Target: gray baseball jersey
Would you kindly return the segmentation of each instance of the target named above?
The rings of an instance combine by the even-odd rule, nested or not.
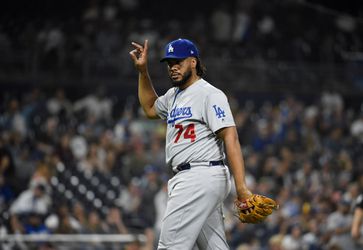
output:
[[[155,103],[155,108],[158,115],[167,122],[166,149],[166,163],[175,169],[179,164],[193,162],[206,162],[224,159],[224,149],[222,140],[215,137],[215,132],[222,128],[226,127],[235,126],[234,120],[229,105],[227,98],[223,92],[203,79],[201,79],[182,91],[177,88],[171,88],[164,95],[159,97]]]

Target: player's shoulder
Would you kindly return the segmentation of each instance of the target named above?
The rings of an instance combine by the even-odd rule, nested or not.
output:
[[[171,88],[170,88],[166,91],[164,95],[169,97],[174,95],[178,92],[178,88],[174,87],[173,87]]]
[[[200,93],[204,93],[205,96],[216,95],[225,95],[223,91],[218,88],[214,86],[204,79],[200,79],[201,83],[198,85],[204,90]]]

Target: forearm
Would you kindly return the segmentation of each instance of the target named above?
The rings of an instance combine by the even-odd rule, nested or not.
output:
[[[352,224],[351,231],[353,238],[357,238],[359,237],[360,229],[360,225],[362,224],[363,210],[363,209],[357,208],[356,208],[354,212],[354,215]]]
[[[138,93],[139,101],[147,117],[152,118],[157,118],[157,116],[154,109],[154,103],[158,96],[157,95],[152,84],[148,71],[147,70],[139,73],[138,88]]]
[[[155,111],[154,106],[155,101],[158,97],[153,87],[148,71],[147,61],[148,47],[148,40],[145,40],[144,45],[133,42],[132,43],[135,49],[131,51],[130,54],[135,66],[139,73],[138,86],[138,93],[139,101],[147,117],[156,119],[158,116]]]
[[[237,132],[236,132],[234,127],[226,128],[224,132],[225,133],[224,137],[225,148],[230,169],[231,169],[235,183],[236,190],[238,199],[242,200],[246,198],[251,195],[251,192],[249,191],[245,181],[245,169],[243,157],[240,144],[238,138]]]
[[[246,185],[245,178],[245,170],[243,158],[241,152],[240,146],[238,141],[226,147],[227,158],[234,178],[234,179],[238,198],[242,199],[245,197],[250,195],[250,194]]]

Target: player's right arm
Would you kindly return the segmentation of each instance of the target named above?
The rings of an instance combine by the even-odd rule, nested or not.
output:
[[[135,67],[139,71],[138,84],[138,95],[140,103],[147,117],[152,119],[156,119],[161,118],[157,114],[154,106],[155,102],[158,97],[153,86],[148,70],[147,62],[148,50],[148,40],[145,41],[143,46],[137,43],[132,42],[134,49],[129,53],[134,63]]]
[[[355,240],[359,239],[360,235],[360,230],[363,220],[363,194],[357,198],[357,204],[354,210],[353,220],[351,228],[351,235],[354,240]]]

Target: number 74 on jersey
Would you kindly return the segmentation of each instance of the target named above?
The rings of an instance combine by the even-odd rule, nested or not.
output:
[[[184,126],[180,124],[176,124],[175,127],[178,131],[177,130],[177,135],[174,141],[174,143],[177,143],[180,139],[183,134],[183,139],[190,139],[192,143],[193,142],[194,142],[196,138],[195,129],[195,125],[192,123],[185,126]]]

